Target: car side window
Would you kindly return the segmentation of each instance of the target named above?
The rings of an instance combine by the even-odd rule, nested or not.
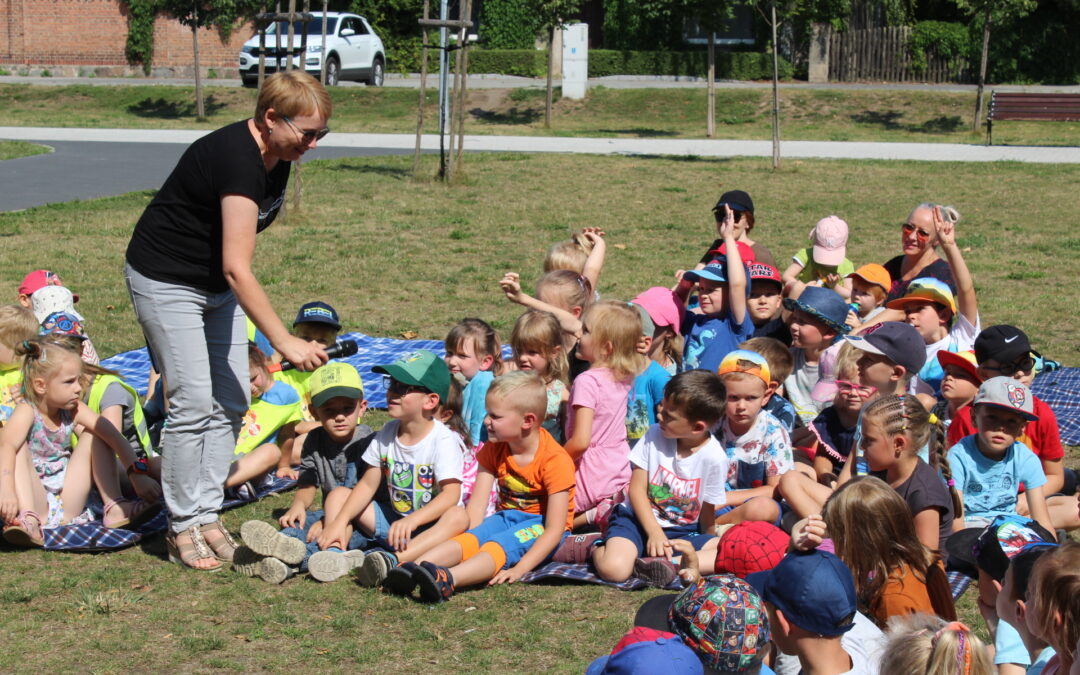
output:
[[[354,24],[354,29],[357,35],[367,35],[369,32],[366,26],[362,20],[353,18],[352,20]]]

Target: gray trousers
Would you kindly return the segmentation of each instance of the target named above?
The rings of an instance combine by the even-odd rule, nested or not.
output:
[[[250,391],[245,317],[231,290],[214,294],[185,286],[149,279],[125,264],[124,273],[137,318],[165,382],[169,410],[162,435],[162,486],[172,532],[179,533],[193,526],[216,522],[223,499],[224,484],[230,468],[241,424],[250,402]]]

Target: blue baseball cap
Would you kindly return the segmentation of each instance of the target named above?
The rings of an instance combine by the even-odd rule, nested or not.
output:
[[[836,292],[826,288],[815,286],[807,286],[798,298],[784,298],[783,303],[784,308],[790,311],[800,310],[812,316],[841,334],[845,334],[852,329],[846,322],[850,308],[846,301]]]
[[[306,303],[301,307],[293,324],[294,326],[301,323],[319,323],[331,326],[336,329],[340,330],[341,326],[338,314],[334,308],[326,303],[317,301]]]
[[[856,593],[852,574],[846,565],[835,555],[821,550],[790,552],[775,568],[748,575],[746,581],[756,589],[763,599],[782,611],[789,621],[806,631],[828,637],[838,636],[852,629],[857,608]]]
[[[586,675],[651,675],[655,673],[665,673],[669,675],[701,675],[704,670],[703,665],[693,650],[686,646],[678,636],[668,632],[637,626],[630,630],[616,645],[610,654],[602,656],[593,661],[586,671]]]
[[[703,279],[720,283],[727,283],[726,266],[723,261],[717,260],[712,262],[702,269],[688,271],[683,274],[683,279],[693,282]]]

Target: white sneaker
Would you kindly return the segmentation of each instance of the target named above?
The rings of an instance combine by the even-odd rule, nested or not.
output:
[[[353,570],[362,566],[366,554],[360,550],[341,551],[328,550],[315,552],[308,560],[308,569],[311,576],[319,582],[330,582],[348,574]]]

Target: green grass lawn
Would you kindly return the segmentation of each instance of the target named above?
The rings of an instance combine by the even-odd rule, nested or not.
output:
[[[535,88],[510,90],[473,90],[468,94],[466,132],[472,134],[669,138],[700,138],[705,136],[706,95],[704,89],[613,89],[597,87],[583,101],[557,100],[552,129],[543,128],[543,90]],[[795,140],[943,142],[985,143],[985,131],[971,132],[974,96],[968,93],[847,90],[786,90],[781,93],[782,139]],[[255,98],[254,90],[206,86],[206,122],[196,122],[193,88],[169,86],[38,86],[23,84],[0,84],[0,98],[6,102],[5,125],[142,128],[212,128],[251,115]],[[406,89],[330,88],[336,107],[331,125],[337,132],[414,133],[418,92]],[[765,89],[720,89],[717,94],[717,139],[771,139],[771,93]],[[1054,146],[1080,145],[1080,123],[1042,122],[1009,122],[996,125],[995,142],[999,144]],[[434,130],[436,91],[431,89],[427,98],[428,129]]]
[[[515,270],[530,280],[538,276],[545,248],[574,228],[592,225],[606,229],[610,254],[599,287],[606,298],[628,299],[648,286],[671,283],[673,270],[693,264],[715,236],[710,209],[720,192],[738,187],[752,193],[760,214],[754,235],[781,259],[800,248],[815,220],[834,212],[851,223],[850,258],[858,264],[889,259],[899,251],[900,224],[912,206],[925,199],[955,205],[964,216],[957,230],[977,283],[983,326],[1007,321],[1023,327],[1043,354],[1075,366],[1080,360],[1075,334],[1080,300],[1068,284],[1080,247],[1069,200],[1080,177],[1080,167],[1008,163],[972,164],[788,160],[783,171],[772,171],[767,160],[484,154],[466,157],[467,178],[456,187],[411,177],[411,157],[372,157],[305,164],[303,204],[259,236],[256,270],[281,316],[288,321],[302,302],[322,298],[339,309],[346,329],[391,337],[408,330],[438,340],[462,316],[483,316],[505,336],[520,309],[503,300],[496,283],[504,271]],[[577,586],[519,586],[461,593],[449,604],[432,608],[357,588],[347,581],[323,586],[302,578],[276,588],[226,571],[210,577],[164,563],[162,540],[156,537],[141,548],[93,556],[0,549],[0,631],[11,645],[4,670],[171,671],[369,671],[391,667],[400,672],[581,672],[592,658],[607,651],[629,626],[636,607],[653,594]],[[102,354],[138,347],[142,340],[119,272],[130,229],[152,194],[136,194],[0,214],[0,235],[5,255],[0,285],[12,299],[24,271],[47,265],[81,295],[79,307]],[[290,494],[228,513],[224,522],[234,530],[247,518],[267,518],[289,506]],[[969,592],[960,605],[965,619],[980,626]],[[386,417],[372,414],[375,427]]]
[[[41,145],[22,141],[14,141],[0,140],[0,161],[41,154],[52,152],[49,148]]]

